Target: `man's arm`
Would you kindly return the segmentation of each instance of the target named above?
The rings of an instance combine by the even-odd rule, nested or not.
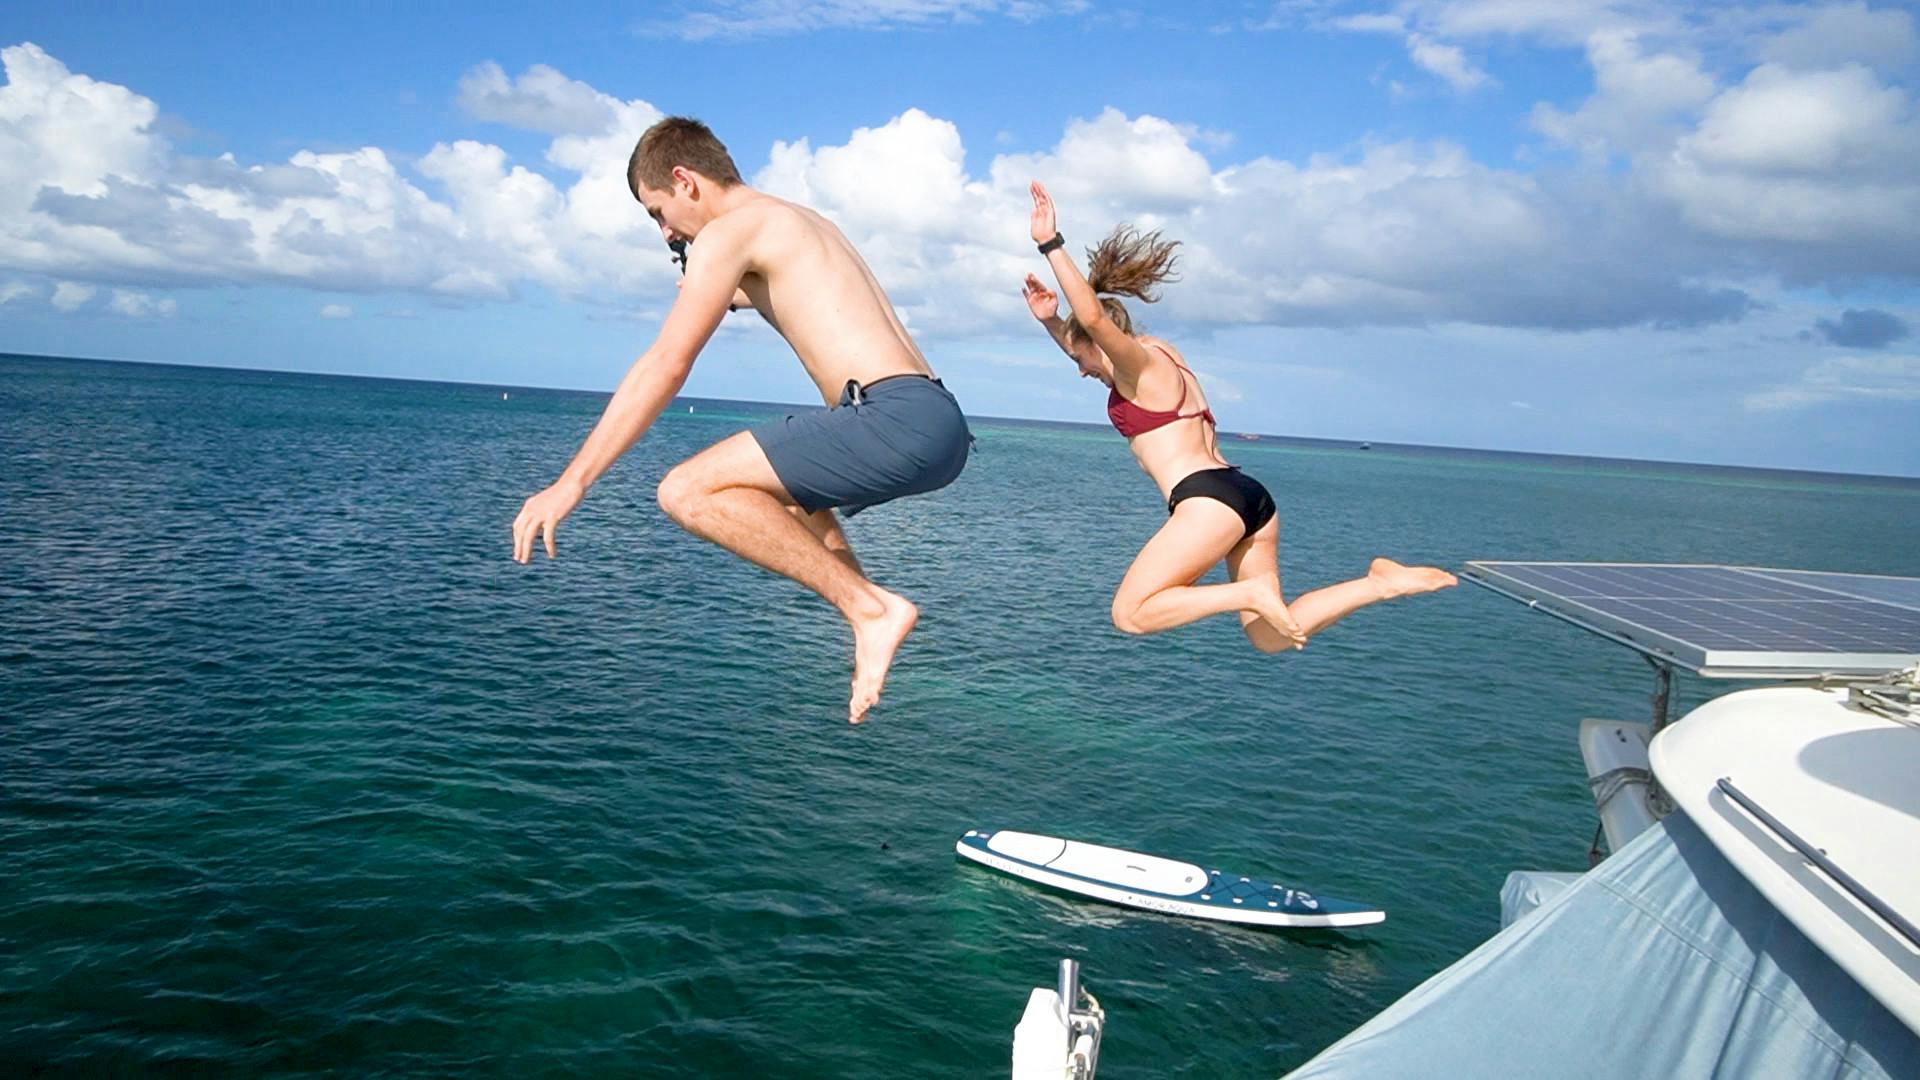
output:
[[[695,358],[723,319],[748,263],[742,231],[731,222],[717,221],[706,227],[715,243],[687,271],[686,278],[654,344],[631,366],[586,441],[554,484],[527,500],[514,523],[514,559],[523,563],[529,560],[534,542],[543,536],[550,559],[556,555],[553,534],[559,523],[579,504],[588,488],[649,429],[687,379]]]
[[[647,431],[688,378],[695,358],[723,319],[728,304],[733,301],[746,262],[733,237],[722,234],[689,266],[685,281],[653,345],[632,365],[595,427],[562,476],[586,489]],[[709,233],[722,233],[728,223],[718,222],[709,227]]]
[[[756,310],[750,296],[742,289],[737,288],[727,307],[728,312],[751,310]],[[676,287],[684,288],[684,278]]]

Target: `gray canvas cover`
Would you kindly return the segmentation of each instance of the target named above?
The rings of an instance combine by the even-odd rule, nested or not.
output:
[[[1860,987],[1757,892],[1682,813],[1673,813],[1574,883],[1293,1073],[1292,1078],[1501,1077],[1581,1077],[1641,1080],[1647,1077],[1920,1077],[1920,1038]]]

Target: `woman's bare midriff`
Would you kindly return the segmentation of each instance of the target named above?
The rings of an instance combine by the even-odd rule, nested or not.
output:
[[[1186,477],[1200,471],[1228,467],[1228,463],[1210,446],[1212,431],[1202,419],[1192,418],[1178,421],[1130,440],[1129,446],[1142,470],[1153,479],[1164,499],[1170,497],[1173,487]]]

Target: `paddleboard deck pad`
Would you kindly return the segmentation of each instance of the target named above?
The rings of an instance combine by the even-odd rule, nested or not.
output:
[[[957,855],[998,871],[1059,890],[1120,905],[1187,917],[1261,926],[1338,928],[1384,922],[1384,910],[1181,861],[1072,840],[1009,830],[968,830],[955,845]]]

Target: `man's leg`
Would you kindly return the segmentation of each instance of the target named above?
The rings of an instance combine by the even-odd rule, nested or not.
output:
[[[864,576],[864,572],[847,539],[834,512],[830,508],[809,514],[797,505],[788,507],[789,511],[805,524],[821,541],[827,549],[855,572]]]
[[[869,582],[861,573],[837,525],[827,520],[845,555],[836,552],[809,515],[801,516],[755,438],[742,431],[672,468],[657,489],[661,508],[685,529],[812,590],[837,608],[854,629],[856,651],[848,718],[857,724],[878,698],[895,651],[917,620],[918,610],[908,601]]]

